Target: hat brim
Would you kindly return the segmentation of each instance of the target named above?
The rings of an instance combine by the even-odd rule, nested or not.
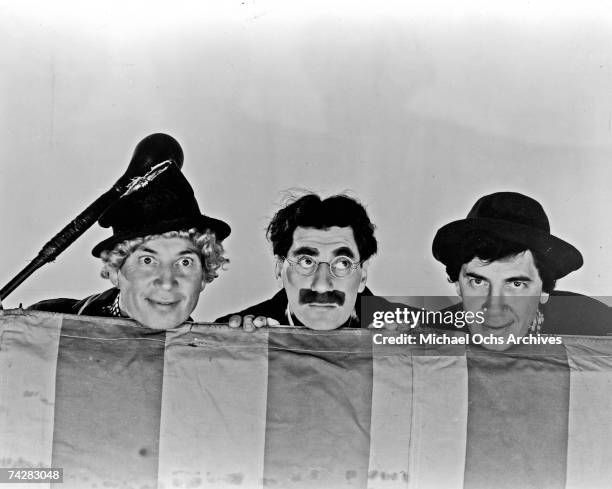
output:
[[[229,236],[231,229],[229,225],[223,221],[203,215],[188,218],[157,222],[153,225],[135,230],[116,234],[111,237],[104,240],[96,245],[92,250],[92,256],[99,257],[104,250],[111,250],[119,243],[126,240],[153,235],[160,234],[171,231],[176,231],[187,230],[194,228],[202,232],[210,230],[215,233],[217,241],[220,242]]]
[[[583,258],[580,252],[572,245],[542,230],[528,226],[503,220],[487,218],[470,218],[452,222],[439,229],[433,241],[432,250],[434,257],[439,261],[445,264],[450,263],[468,234],[477,231],[482,231],[508,241],[523,245],[528,249],[536,251],[542,255],[551,268],[555,279],[559,279],[580,268],[583,264]]]

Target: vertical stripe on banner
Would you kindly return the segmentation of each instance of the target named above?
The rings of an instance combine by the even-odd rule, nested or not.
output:
[[[168,333],[167,339],[160,435],[159,489],[168,489],[176,487],[253,488],[262,487],[267,385],[267,330],[246,333],[224,326],[200,326],[189,329],[184,328]]]
[[[499,489],[532,488],[561,489],[565,487],[569,393],[569,370],[565,348],[561,345],[518,345],[505,352],[486,351],[482,347],[474,346],[468,352],[468,383],[469,395],[468,418],[468,438],[464,487],[468,489]]]
[[[413,424],[410,463],[410,488],[415,489],[432,489],[436,488],[459,489],[463,488],[466,449],[468,397],[468,376],[464,346],[439,346],[432,352],[414,357],[414,397]]]
[[[159,426],[165,338],[165,331],[144,328],[129,320],[65,316],[62,327],[57,368],[55,419],[53,447],[53,467],[64,467],[64,488],[139,487],[155,488],[157,473]]]
[[[464,347],[442,346],[427,348],[421,346],[378,344],[373,344],[373,383],[369,488],[461,488],[463,484],[465,456],[467,412],[467,372]],[[376,332],[379,337],[397,336],[395,333]]]
[[[413,381],[413,362],[412,351],[409,346],[383,345],[373,343],[372,349],[373,361],[373,377],[369,464],[368,474],[369,478],[368,489],[390,488],[408,488],[412,422],[412,412],[414,404]],[[377,331],[372,338],[384,338],[395,334]]]
[[[52,451],[56,364],[62,316],[57,314],[26,312],[20,315],[8,313],[0,314],[0,416],[0,467],[37,467],[50,468],[52,463]],[[40,483],[32,487],[42,487]],[[27,485],[19,484],[23,489]]]
[[[563,341],[568,353],[568,362],[570,367],[569,430],[568,439],[567,472],[567,489],[598,489],[609,488],[612,483],[612,340],[608,338],[580,337],[564,337]]]
[[[265,483],[271,487],[294,488],[368,488],[369,437],[371,412],[372,378],[372,356],[370,331],[364,330],[345,330],[320,332],[307,330],[279,331],[269,332],[268,397],[265,455]]]

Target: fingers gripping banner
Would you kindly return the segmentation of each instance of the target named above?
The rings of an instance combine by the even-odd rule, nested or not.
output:
[[[605,488],[612,479],[612,339],[591,337],[564,337],[562,345],[518,346],[507,352],[490,352],[474,346],[377,345],[372,342],[373,332],[366,330],[320,332],[280,328],[246,333],[218,325],[192,324],[169,331],[148,330],[129,320],[80,317],[28,312],[17,314],[6,311],[0,318],[0,467],[63,467],[63,488],[373,488]],[[43,484],[19,484],[14,487],[43,487]]]

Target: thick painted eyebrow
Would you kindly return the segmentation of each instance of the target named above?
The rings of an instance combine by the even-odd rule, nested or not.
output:
[[[335,250],[334,249],[333,255],[336,256],[346,256],[346,257],[354,259],[355,255],[351,249],[347,247],[341,247]]]
[[[308,246],[301,246],[293,251],[293,255],[300,255],[319,256],[319,250]],[[341,256],[345,256],[354,259],[355,255],[351,249],[345,246],[333,250],[332,254],[334,257]]]
[[[305,255],[318,256],[319,254],[318,250],[315,248],[310,247],[306,246],[301,246],[293,251],[294,256],[295,255],[300,255],[304,254]]]

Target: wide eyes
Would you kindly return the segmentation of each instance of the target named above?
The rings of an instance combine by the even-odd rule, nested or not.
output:
[[[178,262],[178,263],[181,267],[186,268],[192,267],[194,263],[194,259],[190,257],[182,257]]]
[[[151,255],[143,255],[138,257],[138,263],[140,267],[148,269],[156,267],[160,265],[160,261],[155,257]],[[179,259],[174,263],[174,267],[178,269],[189,269],[193,268],[196,262],[195,258],[190,256],[184,256]]]
[[[141,265],[148,266],[146,267],[151,266],[157,263],[157,261],[151,256],[146,255],[144,256],[140,256],[138,259],[139,264]]]

